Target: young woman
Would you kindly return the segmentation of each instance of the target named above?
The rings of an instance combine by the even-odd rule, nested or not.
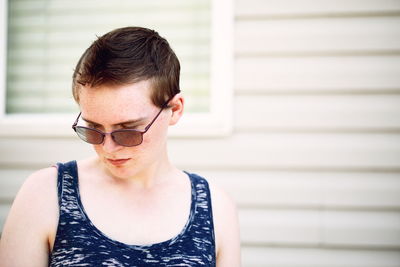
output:
[[[136,27],[127,27],[112,31],[97,39],[83,54],[76,67],[73,77],[73,95],[81,110],[72,128],[82,140],[94,146],[97,156],[81,161],[73,161],[37,171],[30,176],[23,185],[14,202],[3,231],[0,246],[0,265],[9,267],[62,266],[206,266],[231,267],[240,266],[239,230],[235,206],[227,195],[198,175],[181,171],[169,161],[167,151],[167,129],[178,122],[184,110],[184,99],[179,90],[180,64],[166,40],[152,30]],[[187,151],[189,156],[197,151]]]

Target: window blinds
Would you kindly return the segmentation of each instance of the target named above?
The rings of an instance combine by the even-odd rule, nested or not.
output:
[[[186,110],[190,112],[207,112],[209,108],[210,84],[210,70],[211,1],[201,0],[151,0],[143,1],[121,0],[116,1],[102,0],[87,0],[81,1],[59,0],[9,0],[7,71],[7,88],[6,107],[7,113],[61,113],[77,111],[77,106],[73,100],[71,90],[71,79],[74,67],[79,58],[86,48],[99,36],[115,28],[129,26],[139,26],[151,28],[167,39],[177,55],[181,63],[181,88],[186,98]]]

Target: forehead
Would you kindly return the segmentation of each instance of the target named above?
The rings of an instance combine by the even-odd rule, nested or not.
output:
[[[132,84],[119,86],[101,86],[93,88],[83,87],[80,91],[79,100],[80,98],[79,105],[83,116],[90,120],[103,123],[113,123],[116,121],[121,121],[133,119],[145,115],[154,105],[151,100],[150,96],[151,90],[151,82],[146,80]]]

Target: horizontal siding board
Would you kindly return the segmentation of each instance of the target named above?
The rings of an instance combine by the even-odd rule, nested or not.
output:
[[[170,147],[171,157],[179,164],[185,166],[198,166],[202,165],[206,168],[220,168],[249,169],[260,168],[264,169],[283,168],[308,168],[316,170],[327,168],[360,168],[397,169],[400,165],[400,135],[373,134],[369,135],[359,134],[321,134],[253,133],[247,134],[238,134],[226,139],[194,140],[172,140]],[[210,148],[208,151],[204,147]]]
[[[293,94],[304,92],[314,92],[318,93],[331,92],[337,92],[344,93],[353,91],[366,93],[373,92],[379,92],[383,90],[393,90],[400,91],[400,56],[336,56],[332,57],[237,57],[235,67],[235,88],[237,93],[243,93],[250,94],[256,92],[284,92]]]
[[[315,208],[319,207],[323,204],[322,185],[324,173],[290,172],[268,171],[220,171],[194,170],[198,173],[225,190],[235,201],[241,207],[257,207],[261,208],[282,207],[304,207]]]
[[[244,95],[236,96],[235,101],[235,109],[240,111],[236,113],[235,122],[235,128],[242,130],[256,130],[261,131],[266,129],[273,130],[277,129],[282,130],[323,130],[327,131],[348,130],[355,130],[360,129],[365,131],[382,129],[387,130],[400,130],[400,94],[398,95],[297,95],[293,96],[289,95],[270,95],[260,96]]]
[[[365,208],[369,208],[377,210],[392,209],[399,210],[400,204],[400,173],[381,173],[371,172],[369,173],[352,173],[330,174],[322,175],[322,186],[323,202],[325,207],[351,207],[360,209]]]
[[[41,168],[50,166],[58,162],[63,162],[75,159],[81,159],[93,155],[91,146],[83,143],[76,139],[32,139],[28,140],[2,138],[0,141],[0,145],[2,153],[0,155],[0,163],[5,167],[9,166],[15,168],[31,169],[34,168]]]
[[[335,210],[335,209],[362,210],[400,210],[400,173],[384,173],[352,172],[348,173],[338,172],[305,172],[295,171],[291,172],[275,171],[214,171],[198,170],[198,173],[204,176],[224,189],[233,197],[240,207],[248,207],[271,208],[277,207],[288,208],[305,208],[316,209],[321,208]]]
[[[271,245],[285,244],[293,246],[300,246],[304,245],[309,246],[315,246],[321,241],[319,213],[317,210],[259,210],[246,209],[242,210],[239,210],[239,219],[240,223],[241,239],[244,244],[263,245]]]
[[[400,251],[400,211],[394,212],[379,212],[359,211],[355,212],[331,211],[322,211],[323,224],[322,229],[323,233],[322,239],[324,244],[339,246],[363,246],[380,247],[380,246],[396,248]]]
[[[247,17],[266,16],[277,16],[282,15],[288,16],[303,15],[323,15],[327,16],[330,14],[351,14],[355,15],[360,13],[363,14],[371,14],[400,11],[400,2],[396,0],[338,0],[334,1],[326,0],[299,0],[295,1],[291,0],[235,0],[235,14],[240,19],[242,15]]]
[[[392,134],[329,134],[273,133],[238,133],[230,137],[222,138],[178,139],[174,138],[170,140],[170,154],[173,161],[180,166],[191,168],[201,167],[206,168],[261,169],[265,170],[277,168],[282,169],[304,169],[317,170],[337,169],[398,170],[400,166],[400,135]],[[5,167],[10,166],[45,166],[59,161],[89,156],[93,154],[91,146],[81,142],[77,137],[69,139],[53,139],[39,138],[35,139],[5,138],[0,139],[0,164]]]
[[[400,267],[400,253],[397,251],[367,250],[363,250],[328,248],[274,247],[268,246],[264,247],[244,246],[242,249],[242,257],[243,267],[264,267],[268,266],[281,267]]]
[[[235,52],[239,54],[249,54],[278,53],[282,54],[287,53],[316,53],[350,51],[360,54],[363,50],[367,54],[372,51],[396,50],[400,51],[400,16],[398,17],[378,17],[370,18],[366,17],[356,18],[333,18],[278,20],[272,21],[239,21],[236,23],[235,40]]]
[[[345,211],[313,210],[307,210],[295,209],[297,210],[241,209],[239,213],[242,240],[245,244],[260,245],[269,245],[304,246],[322,246],[349,247],[369,249],[381,248],[394,249],[400,249],[400,212]]]

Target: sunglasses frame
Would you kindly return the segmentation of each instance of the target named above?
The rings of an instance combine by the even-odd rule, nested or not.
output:
[[[160,110],[157,114],[147,126],[146,126],[144,130],[128,129],[120,129],[109,132],[104,132],[97,129],[92,128],[83,126],[77,126],[80,117],[82,112],[79,113],[75,121],[72,126],[72,128],[77,134],[80,139],[90,144],[96,145],[97,144],[103,144],[105,139],[106,134],[107,135],[111,135],[112,140],[119,145],[126,147],[131,147],[140,145],[143,141],[143,136],[150,128],[165,108],[167,108],[169,103],[175,95],[168,100],[164,103]],[[122,144],[117,141],[113,135],[113,134],[117,132],[131,132],[138,133],[141,135],[141,139],[140,143],[136,144],[130,146]],[[90,143],[86,141],[81,138],[77,131],[78,128],[91,130],[96,132],[102,135],[102,138],[100,143]]]

